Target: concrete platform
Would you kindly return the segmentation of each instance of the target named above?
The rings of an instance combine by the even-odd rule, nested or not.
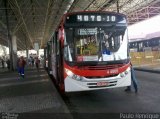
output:
[[[148,72],[155,73],[160,73],[160,63],[154,64],[156,63],[153,63],[149,64],[145,64],[137,66],[134,66],[134,68],[135,70]]]
[[[51,114],[62,114],[56,116],[60,116],[63,118],[71,118],[70,113],[67,107],[63,101],[61,97],[54,86],[46,71],[42,68],[38,71],[34,68],[29,68],[25,70],[25,78],[20,80],[17,72],[6,72],[0,73],[0,112],[6,113],[20,113],[24,115],[27,115],[23,113],[29,113],[27,114],[34,113],[50,113],[50,116],[54,116]],[[36,114],[35,116],[39,116],[39,114]],[[48,114],[44,115],[42,116],[47,116]],[[67,115],[61,115],[63,114],[61,113],[65,114]]]

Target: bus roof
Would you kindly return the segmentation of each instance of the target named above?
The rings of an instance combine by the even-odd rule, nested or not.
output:
[[[114,14],[121,15],[125,17],[127,16],[121,13],[108,11],[78,11],[76,12],[69,12],[65,14],[64,13],[64,17],[71,15],[83,13],[81,14],[85,13],[83,14],[88,13],[105,13]]]

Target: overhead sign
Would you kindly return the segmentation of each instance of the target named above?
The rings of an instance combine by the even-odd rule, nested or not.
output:
[[[17,50],[17,39],[15,35],[12,36],[12,42],[13,50],[16,54]]]
[[[34,43],[34,48],[37,52],[39,49],[39,44],[38,43]]]

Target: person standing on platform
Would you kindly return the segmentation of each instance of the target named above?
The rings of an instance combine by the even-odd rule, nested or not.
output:
[[[24,68],[26,64],[26,62],[23,57],[22,55],[18,60],[17,63],[18,72],[20,76],[20,77],[24,78]]]
[[[10,59],[9,59],[6,61],[8,70],[10,69]]]
[[[34,59],[35,58],[31,57],[32,67],[34,67]]]
[[[137,78],[136,80],[135,72],[131,63],[131,79],[133,86],[135,90],[135,93],[139,92],[138,91]],[[125,90],[126,92],[131,91],[131,86],[127,86],[127,88]]]
[[[1,60],[2,64],[2,68],[4,68],[4,60],[3,59]]]
[[[39,70],[39,69],[40,59],[39,61],[38,57],[36,57],[35,62],[37,70]]]
[[[28,59],[28,62],[29,66],[32,66],[32,60],[31,55]]]

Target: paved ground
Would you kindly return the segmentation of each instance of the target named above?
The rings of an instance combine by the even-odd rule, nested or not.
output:
[[[124,92],[124,88],[111,89],[94,91],[74,93],[69,93],[65,96],[63,98],[66,104],[66,106],[63,101],[57,92],[51,81],[50,81],[46,72],[42,69],[38,72],[34,69],[30,69],[26,71],[25,79],[18,80],[17,72],[10,72],[6,71],[0,74],[0,111],[3,112],[0,117],[7,114],[4,112],[17,113],[19,118],[21,119],[25,118],[26,119],[35,117],[37,119],[42,118],[65,118],[69,119],[73,117],[75,119],[82,119],[95,118],[100,119],[98,118],[105,119],[119,119],[121,113],[159,113],[160,107],[160,102],[159,104],[160,96],[159,92],[160,90],[160,73],[153,73],[138,71],[136,71],[136,76],[139,81],[139,91],[137,95],[133,92],[129,93]],[[143,68],[139,66],[139,69],[144,69],[146,70],[150,68],[144,66]],[[72,117],[70,114],[71,111]]]
[[[144,64],[138,65],[134,65],[135,69],[141,70],[144,71],[152,72],[156,72],[160,73],[160,63],[158,62],[159,63],[154,63]]]
[[[34,69],[29,68],[31,69],[26,70],[25,75],[25,79],[18,79],[18,75],[17,72],[6,72],[0,73],[0,112],[7,113],[5,112],[14,113],[22,113],[17,116],[21,117],[22,118],[27,117],[26,118],[30,115],[28,114],[33,114],[35,118],[42,118],[52,117],[65,118],[69,119],[72,117],[69,115],[69,111],[65,104],[58,93],[48,76],[48,75],[44,69],[40,69],[39,73],[36,69],[32,68]]]
[[[160,88],[160,74],[155,73],[151,73],[139,71],[136,71],[136,76],[139,82],[139,90],[138,94],[133,93],[135,92],[128,93],[124,92],[124,88],[111,89],[94,91],[86,92],[72,93],[68,93],[66,97],[64,97],[66,103],[71,112],[73,113],[74,117],[79,118],[84,118],[88,116],[88,117],[93,118],[97,115],[98,117],[102,115],[102,117],[108,116],[109,115],[113,116],[118,114],[119,115],[114,118],[118,119],[120,118],[120,113],[159,113],[160,109],[160,102],[159,104],[160,98],[160,92],[159,94]],[[159,117],[160,119],[160,114]]]

